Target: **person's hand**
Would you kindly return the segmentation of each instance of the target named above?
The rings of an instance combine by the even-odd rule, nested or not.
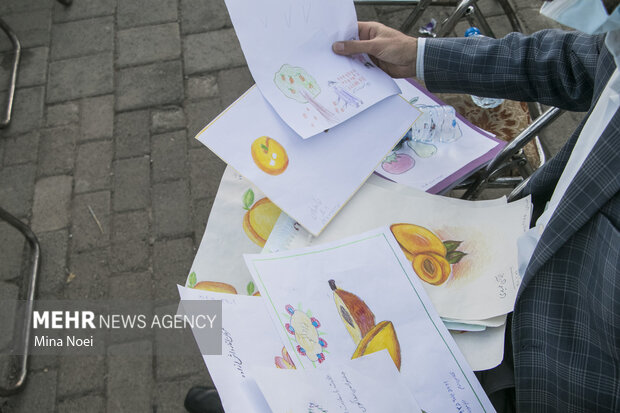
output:
[[[415,76],[416,72],[417,39],[406,35],[398,31],[376,22],[358,22],[359,36],[360,40],[335,42],[332,46],[333,51],[337,54],[347,56],[364,53],[368,54],[375,64],[391,76],[396,78],[409,77]]]

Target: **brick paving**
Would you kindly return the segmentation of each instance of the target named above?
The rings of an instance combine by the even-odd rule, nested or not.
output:
[[[195,140],[194,135],[253,83],[222,0],[75,0],[70,8],[51,0],[3,0],[0,15],[16,32],[22,44],[23,53],[11,127],[0,132],[0,205],[30,225],[41,241],[43,258],[38,293],[40,299],[86,299],[119,298],[156,302],[153,313],[176,301],[175,283],[183,283],[199,243],[225,164]],[[173,358],[153,355],[160,337],[136,337],[120,343],[111,336],[106,355],[91,357],[32,357],[28,384],[23,393],[0,401],[0,412],[183,412],[182,401],[189,386],[211,383],[199,356]],[[26,245],[18,233],[0,221],[0,298],[13,298],[19,295]],[[378,20],[398,28],[407,13],[402,7],[358,7],[360,20]],[[553,25],[538,13],[539,0],[515,1],[528,32]],[[0,108],[4,108],[11,54],[9,41],[0,34]],[[478,1],[498,36],[507,33],[508,23],[494,0]],[[547,135],[564,137],[582,115],[568,113]],[[423,19],[445,16],[445,10],[430,7]],[[556,153],[563,139],[548,139],[545,144]],[[461,35],[467,23],[461,23],[455,33]],[[98,218],[99,225],[92,219],[90,208]],[[133,356],[122,355],[129,348]]]

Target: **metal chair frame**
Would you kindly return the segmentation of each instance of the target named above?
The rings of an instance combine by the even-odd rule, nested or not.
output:
[[[445,37],[452,31],[460,19],[464,17],[469,18],[475,18],[482,33],[490,37],[495,37],[486,19],[480,10],[476,6],[477,0],[387,0],[383,1],[379,0],[353,0],[356,5],[397,6],[415,6],[400,27],[400,31],[407,33],[411,28],[419,19],[427,8],[431,6],[454,7],[454,9],[448,18],[440,24],[435,37]],[[523,28],[513,8],[507,0],[497,0],[509,20],[513,30],[523,32]]]
[[[545,163],[544,154],[537,135],[540,131],[551,123],[561,115],[564,111],[558,108],[552,107],[545,112],[540,116],[514,139],[507,144],[484,169],[481,170],[471,178],[451,189],[467,189],[461,198],[471,200],[476,199],[485,188],[503,188],[520,187],[523,182],[529,178],[533,172],[522,150],[530,141],[534,140],[538,148],[538,152],[542,155],[541,160],[541,165]],[[512,170],[516,167],[520,170],[521,177],[501,177],[501,173]]]
[[[30,228],[4,209],[0,208],[0,219],[5,221],[23,234],[27,241],[30,247],[30,268],[26,295],[25,314],[25,321],[22,327],[19,343],[19,361],[19,368],[16,380],[7,387],[0,387],[0,397],[7,397],[15,394],[21,391],[26,383],[28,362],[30,347],[31,326],[32,324],[36,286],[40,268],[40,257],[41,251],[39,242],[37,238]],[[15,341],[15,334],[13,338]]]
[[[13,53],[14,55],[11,67],[11,74],[9,83],[9,87],[6,106],[3,117],[0,120],[0,128],[5,128],[10,124],[14,97],[17,80],[18,69],[21,55],[21,45],[16,35],[5,21],[0,17],[0,27],[9,38],[13,46]]]

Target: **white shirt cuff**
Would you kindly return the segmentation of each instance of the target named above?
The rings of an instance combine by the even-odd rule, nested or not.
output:
[[[416,69],[416,76],[420,81],[424,81],[424,54],[426,38],[420,36],[417,40],[417,46]]]

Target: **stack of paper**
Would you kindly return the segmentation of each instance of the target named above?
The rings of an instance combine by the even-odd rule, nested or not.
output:
[[[182,300],[223,300],[223,356],[203,356],[227,411],[493,411],[472,370],[490,369],[502,360],[505,316],[512,308],[519,281],[516,270],[516,240],[529,223],[529,200],[508,204],[503,200],[472,203],[433,196],[406,186],[434,193],[448,187],[492,158],[502,144],[456,115],[438,127],[436,113],[451,112],[414,82],[392,80],[365,56],[343,57],[331,53],[333,41],[358,38],[355,11],[351,0],[270,0],[259,2],[225,0],[256,84],[200,132],[197,138],[228,164],[202,241],[185,286],[178,289]],[[373,176],[373,171],[404,185]]]

